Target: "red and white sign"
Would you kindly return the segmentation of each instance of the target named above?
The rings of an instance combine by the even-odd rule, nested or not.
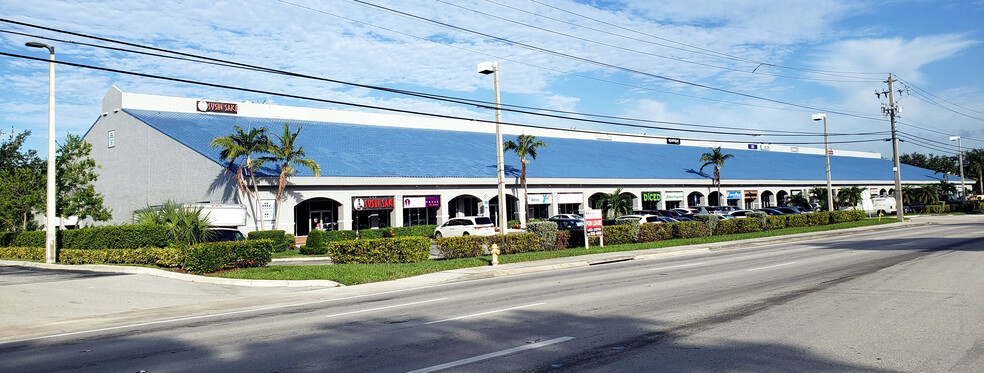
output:
[[[833,149],[829,149],[828,151],[828,155],[834,155],[834,151]]]
[[[603,237],[602,218],[601,210],[595,209],[589,209],[585,211],[586,233],[588,237]]]

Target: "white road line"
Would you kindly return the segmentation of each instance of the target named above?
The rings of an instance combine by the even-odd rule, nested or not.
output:
[[[411,371],[407,373],[426,373],[463,365],[483,360],[485,360],[526,350],[549,346],[553,344],[565,342],[574,339],[573,337],[566,336],[542,342],[529,344],[500,351],[464,359]]]
[[[702,262],[698,263],[684,264],[679,265],[664,267],[650,269],[653,271],[672,269],[685,267],[696,266],[706,264]]]
[[[542,305],[546,303],[536,303],[533,304],[518,306],[502,309],[484,312],[462,316],[446,319],[428,322],[424,324],[427,325],[450,321],[473,317],[514,310]]]
[[[793,261],[795,262],[790,262],[773,265],[755,268],[749,269],[745,271],[755,271],[759,270],[772,268],[777,267],[794,264],[798,262]]]
[[[435,299],[415,302],[386,306],[368,309],[359,310],[336,314],[326,316],[326,318],[338,317],[348,315],[375,311],[388,309],[420,304],[433,302],[438,301],[446,300],[449,298],[439,298]]]

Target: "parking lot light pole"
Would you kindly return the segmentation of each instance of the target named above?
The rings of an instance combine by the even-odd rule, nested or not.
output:
[[[502,132],[499,81],[497,62],[483,62],[477,65],[478,72],[486,75],[493,74],[494,80],[494,88],[496,109],[495,113],[496,121],[496,141],[498,192],[498,219],[499,233],[505,235],[507,226],[506,207],[504,180],[504,169]]]
[[[951,141],[957,141],[958,143],[959,166],[961,182],[961,186],[959,195],[963,201],[966,197],[965,195],[964,172],[963,163],[963,159],[961,141],[961,136],[953,136],[948,139]]]
[[[46,242],[45,259],[46,263],[55,263],[57,260],[56,254],[55,207],[55,180],[56,175],[55,168],[56,155],[55,144],[55,95],[54,76],[55,56],[54,47],[40,42],[27,42],[25,46],[36,48],[46,48],[49,52],[49,95],[48,128],[47,180],[46,191],[47,195],[46,202]]]
[[[830,151],[828,147],[827,125],[826,120],[826,113],[812,114],[812,120],[817,121],[821,120],[823,121],[825,153],[826,165],[827,198],[828,200],[828,211],[833,211],[833,201],[831,179],[830,164],[829,159]]]

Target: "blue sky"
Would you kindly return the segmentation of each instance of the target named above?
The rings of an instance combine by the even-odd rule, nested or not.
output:
[[[472,99],[492,101],[492,78],[475,72],[479,61],[499,61],[503,103],[545,109],[687,124],[647,124],[666,128],[713,130],[738,134],[713,134],[624,127],[505,112],[503,121],[543,126],[646,133],[666,136],[764,143],[800,143],[822,148],[822,127],[809,119],[814,112],[827,112],[830,134],[877,133],[869,135],[830,137],[831,142],[873,140],[869,142],[832,144],[832,148],[879,152],[890,157],[889,124],[874,93],[885,89],[889,72],[903,80],[895,86],[911,90],[900,98],[901,153],[956,154],[950,135],[964,136],[963,147],[984,147],[984,1],[695,1],[685,0],[569,1],[565,0],[331,1],[298,0],[238,2],[218,1],[0,1],[0,18],[41,26],[344,81]],[[149,74],[355,103],[490,120],[493,113],[473,106],[426,100],[356,87],[128,53],[15,34],[11,32],[103,45],[113,44],[0,21],[0,52],[46,58],[46,51],[23,46],[33,39],[55,45],[58,60]],[[84,133],[100,114],[101,99],[112,84],[128,92],[359,110],[352,107],[177,83],[66,66],[56,66],[57,137]],[[0,132],[32,130],[27,146],[44,154],[47,131],[47,63],[0,55]],[[392,13],[366,4],[377,5],[457,27],[451,28]],[[812,136],[780,137],[778,131],[807,132]]]

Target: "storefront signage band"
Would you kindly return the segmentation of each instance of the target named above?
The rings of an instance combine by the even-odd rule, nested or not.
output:
[[[727,191],[727,199],[741,199],[742,197],[742,191]]]
[[[440,207],[440,196],[419,196],[417,197],[403,197],[403,208],[421,208]]]
[[[370,198],[356,198],[354,201],[354,210],[375,210],[394,209],[394,197],[372,197]]]
[[[662,199],[662,194],[659,192],[644,192],[643,191],[642,196],[644,202],[660,202]]]
[[[201,112],[213,112],[234,114],[238,114],[238,104],[233,103],[211,102],[206,101],[202,100],[197,102],[197,110]]]

